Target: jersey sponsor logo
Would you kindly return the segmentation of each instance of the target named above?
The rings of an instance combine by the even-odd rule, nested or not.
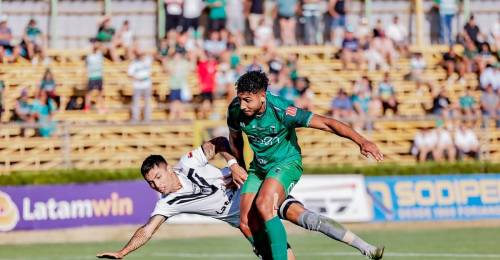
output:
[[[188,179],[192,182],[195,187],[195,191],[193,194],[178,196],[168,201],[167,204],[171,205],[174,204],[180,204],[190,202],[208,197],[209,197],[219,190],[216,186],[208,184],[208,183],[205,179],[201,177],[196,173],[195,173],[194,169],[190,168],[187,175]]]
[[[224,213],[227,208],[227,207],[231,202],[234,195],[234,192],[231,192],[228,197],[228,198],[224,203],[222,208],[218,211],[215,212],[220,215]]]
[[[286,115],[292,116],[296,116],[297,110],[297,108],[292,106],[289,106],[286,111]]]
[[[280,140],[278,136],[273,137],[269,136],[267,136],[263,138],[257,136],[249,135],[248,134],[249,141],[252,143],[260,145],[269,146],[280,142]]]
[[[244,122],[240,122],[240,127],[244,128],[246,126]]]
[[[192,158],[193,157],[192,152],[189,152],[187,155],[188,158]]]

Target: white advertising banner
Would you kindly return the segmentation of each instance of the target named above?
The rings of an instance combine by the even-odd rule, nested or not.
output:
[[[360,175],[333,175],[307,176],[302,177],[298,184],[292,190],[291,195],[300,201],[304,203],[305,207],[311,210],[334,219],[341,222],[358,222],[371,221],[373,212],[369,206],[365,183],[364,176]]]
[[[360,175],[328,175],[312,176],[304,175],[293,189],[291,195],[303,203],[306,208],[341,222],[358,222],[371,221],[373,212],[369,206],[364,177]],[[177,223],[181,224],[190,223],[222,223],[218,220],[200,215],[182,214],[175,216],[168,220],[169,223]]]

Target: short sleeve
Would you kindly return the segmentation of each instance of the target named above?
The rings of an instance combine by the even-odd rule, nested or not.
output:
[[[203,147],[199,147],[195,149],[184,155],[180,160],[179,164],[181,164],[182,168],[197,168],[206,166],[208,163],[208,161],[206,157],[202,148]]]
[[[168,218],[169,218],[176,215],[181,213],[177,208],[173,206],[168,204],[166,200],[162,199],[160,199],[156,204],[156,205],[152,213],[151,212],[151,216],[160,215],[164,216]]]
[[[309,111],[298,108],[294,106],[288,106],[285,112],[284,119],[283,117],[283,121],[287,126],[294,127],[309,127],[310,121],[312,117],[313,113]]]
[[[238,114],[239,116],[239,101],[235,98],[231,103],[228,108],[227,117],[227,125],[230,130],[235,131],[241,131],[241,129],[239,123]]]

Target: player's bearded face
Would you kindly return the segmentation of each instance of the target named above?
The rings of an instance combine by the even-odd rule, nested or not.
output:
[[[253,116],[259,113],[259,112],[263,112],[263,107],[265,103],[265,91],[261,91],[256,93],[246,92],[239,92],[237,95],[239,99],[240,103],[240,108],[245,115],[248,116]]]

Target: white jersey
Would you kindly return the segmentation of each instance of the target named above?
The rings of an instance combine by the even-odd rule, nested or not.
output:
[[[163,195],[158,201],[152,215],[162,215],[168,218],[181,213],[196,214],[207,216],[224,221],[235,227],[239,227],[239,223],[240,213],[239,209],[240,197],[240,190],[225,189],[224,177],[231,174],[229,168],[220,169],[209,164],[203,151],[200,147],[183,156],[178,164],[174,167],[174,171],[177,175],[182,185],[181,189],[175,192]]]

